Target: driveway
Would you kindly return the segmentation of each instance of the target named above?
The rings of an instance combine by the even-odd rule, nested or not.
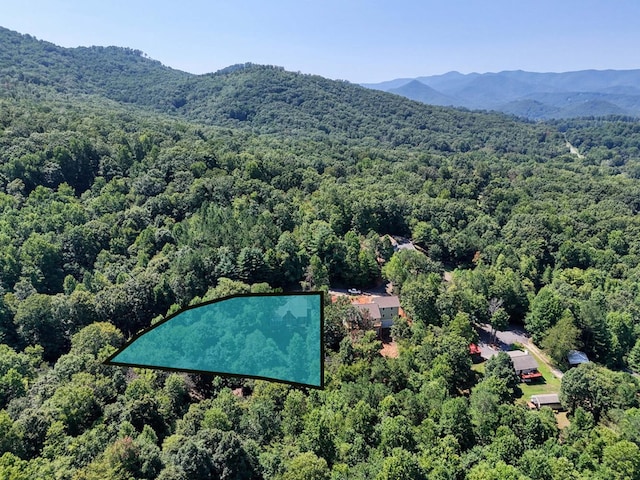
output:
[[[508,351],[511,344],[516,343],[520,343],[523,345],[528,346],[530,340],[528,335],[521,326],[511,325],[509,326],[509,330],[497,332],[496,341],[498,349],[495,349],[490,346],[491,334],[491,327],[487,324],[482,324],[479,330],[479,334],[480,338],[479,345],[482,357],[487,359],[501,351]]]
[[[362,289],[362,295],[379,296],[392,295],[392,286],[390,282],[384,282],[376,286],[370,288],[366,288]],[[331,287],[328,293],[332,296],[343,296],[341,295],[351,296],[348,292],[348,288]]]
[[[546,354],[535,346],[522,326],[510,324],[508,330],[497,332],[496,340],[498,349],[495,349],[489,345],[491,338],[491,327],[486,324],[482,324],[479,330],[480,339],[479,344],[481,355],[485,360],[495,355],[500,351],[508,351],[511,344],[516,343],[520,343],[549,367],[553,374],[561,379],[564,374],[552,366]]]

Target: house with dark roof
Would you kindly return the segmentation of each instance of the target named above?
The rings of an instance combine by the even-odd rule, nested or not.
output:
[[[506,352],[511,358],[516,374],[520,377],[522,381],[527,382],[537,379],[542,378],[542,374],[538,370],[538,364],[534,357],[527,352],[517,350]]]

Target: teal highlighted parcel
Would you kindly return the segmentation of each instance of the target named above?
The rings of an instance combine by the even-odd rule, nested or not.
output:
[[[224,298],[191,307],[167,318],[139,334],[106,360],[107,364],[257,378],[319,388],[323,388],[323,348],[322,341],[323,319],[322,292],[288,294],[242,294]]]

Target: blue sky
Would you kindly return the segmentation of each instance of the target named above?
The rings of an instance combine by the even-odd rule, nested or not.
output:
[[[0,0],[0,25],[63,46],[115,45],[139,49],[168,66],[194,73],[212,72],[231,64],[249,62],[278,65],[290,70],[357,82],[375,82],[396,78],[438,74],[453,70],[465,73],[521,69],[532,71],[568,71],[584,69],[640,69],[640,0],[482,0],[387,0],[296,0],[187,0],[180,2],[173,0],[142,1],[138,0]]]

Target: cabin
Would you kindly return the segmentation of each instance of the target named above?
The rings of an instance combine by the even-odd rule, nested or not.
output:
[[[532,395],[529,404],[530,408],[540,409],[545,406],[550,408],[554,410],[562,410],[563,408],[557,393],[552,394]]]
[[[377,305],[380,313],[382,328],[390,328],[393,324],[393,319],[399,315],[400,307],[399,297],[395,296],[385,296],[381,297],[373,297],[373,303]]]
[[[405,238],[401,237],[394,237],[387,235],[391,243],[393,248],[395,252],[402,250],[411,250],[415,251],[416,249],[415,245],[409,240]]]
[[[370,318],[373,322],[374,327],[383,329],[390,328],[393,324],[393,319],[400,315],[400,304],[398,296],[383,296],[379,297],[367,297],[368,303],[359,303],[357,299],[352,301],[352,305],[358,308],[363,313],[367,312]]]
[[[386,331],[393,326],[394,319],[402,314],[399,298],[396,296],[383,296],[375,297],[367,295],[366,296],[352,297],[351,304],[360,310],[363,315],[371,320],[371,325],[376,331],[379,337],[383,338]]]
[[[515,351],[505,352],[510,356],[513,363],[515,372],[524,383],[543,378],[541,373],[538,370],[538,364],[534,357],[527,352],[517,350]]]
[[[359,304],[354,304],[354,306],[359,309],[365,319],[369,319],[371,321],[371,325],[375,330],[379,338],[382,336],[382,329],[381,314],[377,304],[373,303]]]
[[[574,350],[570,350],[567,356],[567,360],[570,368],[578,366],[580,364],[589,362],[587,355],[583,352]]]
[[[368,303],[366,304],[354,304],[355,308],[356,307],[361,311],[363,315],[367,316],[372,322],[374,326],[381,323],[382,316],[379,308],[376,303]]]
[[[272,323],[277,326],[291,328],[297,326],[305,326],[307,318],[309,317],[308,304],[307,298],[303,296],[292,296],[282,305],[276,309]]]

